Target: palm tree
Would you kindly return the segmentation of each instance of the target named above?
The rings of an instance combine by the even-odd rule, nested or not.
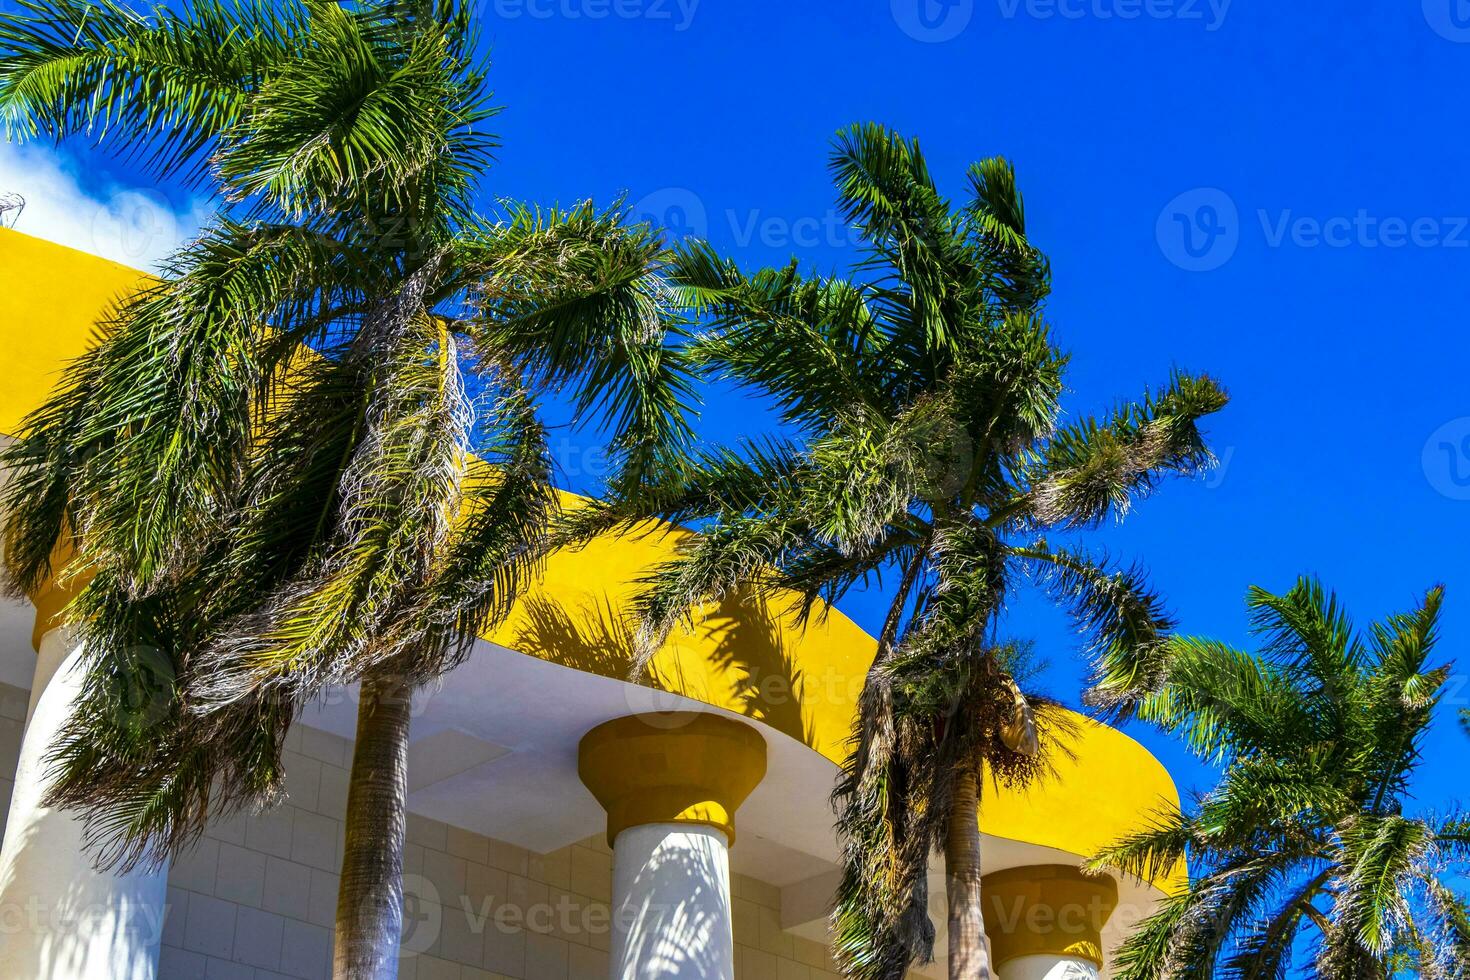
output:
[[[377,979],[396,972],[409,691],[467,655],[474,637],[506,610],[538,563],[556,507],[537,391],[565,387],[583,418],[610,431],[624,497],[656,457],[685,438],[688,390],[670,334],[678,325],[656,270],[663,248],[651,231],[588,205],[547,213],[517,207],[495,224],[476,218],[470,200],[495,142],[482,128],[490,113],[467,8],[451,0],[380,5],[213,3],[137,14],[108,0],[23,1],[20,13],[0,20],[0,108],[15,136],[90,134],[144,162],[158,178],[184,178],[219,190],[231,209],[104,322],[98,339],[6,453],[6,581],[24,594],[55,573],[92,576],[69,610],[90,666],[85,690],[56,750],[51,803],[80,810],[102,865],[155,861],[192,844],[210,818],[280,798],[282,741],[302,702],[330,685],[362,680],[338,918],[336,976]],[[127,706],[128,693],[160,686],[168,703],[141,716]],[[71,573],[51,567],[57,541],[75,544]]]
[[[1470,817],[1409,814],[1412,779],[1451,665],[1432,663],[1443,592],[1436,586],[1412,612],[1393,615],[1360,634],[1336,597],[1314,579],[1302,579],[1282,595],[1252,587],[1247,598],[1252,632],[1261,642],[1256,654],[1209,639],[1175,637],[1167,645],[1161,684],[1139,704],[1138,715],[1180,735],[1199,758],[1223,766],[1222,781],[1187,812],[1161,812],[1153,825],[1098,854],[1090,865],[1144,875],[1190,860],[1193,882],[1187,891],[1171,898],[1123,944],[1114,974],[1127,980],[1202,977],[1272,978],[1284,976],[1298,956],[1313,953],[1312,974],[1332,980],[1415,975],[1432,979],[1470,976],[1470,904],[1447,884],[1448,869],[1470,866]]]
[[[641,653],[646,660],[690,610],[744,588],[797,590],[811,611],[819,597],[831,604],[868,576],[893,571],[898,579],[860,706],[853,754],[836,794],[846,873],[835,918],[839,959],[850,977],[894,977],[933,948],[924,884],[929,853],[951,839],[949,879],[968,883],[952,891],[951,975],[984,976],[970,766],[957,763],[973,751],[998,772],[1030,770],[994,739],[996,705],[1015,701],[993,632],[1008,595],[1027,576],[1069,606],[1093,642],[1099,702],[1121,711],[1172,623],[1135,569],[1115,569],[1082,548],[1049,546],[1046,533],[1085,530],[1123,513],[1169,474],[1195,474],[1211,462],[1197,423],[1226,404],[1225,392],[1210,378],[1177,373],[1163,389],[1102,416],[1059,425],[1064,355],[1053,342],[1041,311],[1050,283],[1047,261],[1026,239],[1023,207],[1010,164],[994,157],[969,168],[970,199],[956,210],[939,194],[917,144],[873,124],[840,133],[831,161],[842,211],[867,243],[859,279],[807,277],[796,266],[747,274],[698,243],[679,253],[669,274],[709,327],[690,347],[693,360],[775,401],[786,436],[691,455],[662,478],[652,508],[669,521],[710,522],[677,559],[653,574],[641,604]],[[897,687],[925,673],[961,678],[987,710],[911,724],[897,706]],[[640,516],[609,503],[583,515],[588,530]]]
[[[905,795],[943,814],[942,850],[946,872],[950,976],[964,977],[990,975],[980,900],[981,875],[979,822],[981,783],[986,773],[999,788],[1022,789],[1051,772],[1050,755],[1070,752],[1067,743],[1076,728],[1057,703],[1036,693],[1023,692],[1020,682],[1034,670],[1031,645],[1010,642],[954,653],[927,655],[919,651],[899,655],[884,668],[885,682],[891,686],[893,737],[904,765]],[[852,931],[840,937],[840,946],[867,954],[875,946],[865,918],[844,923]],[[858,834],[872,825],[858,824],[854,829]]]

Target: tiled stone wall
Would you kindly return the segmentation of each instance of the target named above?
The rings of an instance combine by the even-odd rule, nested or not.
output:
[[[298,726],[291,736],[286,762],[289,802],[272,813],[243,816],[211,827],[201,844],[171,869],[159,980],[326,980],[329,976],[350,751],[348,741]],[[608,972],[609,907],[612,855],[601,834],[544,856],[423,818],[410,817],[405,862],[407,950],[400,969],[401,980],[605,980]],[[836,980],[826,948],[780,930],[779,889],[737,874],[733,882],[736,980]],[[28,700],[28,692],[0,683],[0,830],[7,812]]]
[[[160,980],[324,980],[330,976],[331,935],[337,891],[350,747],[346,741],[297,727],[287,758],[289,804],[267,814],[239,818],[211,829],[201,845],[171,870]],[[410,817],[405,858],[405,950],[400,969],[401,980],[605,980],[608,974],[609,908],[612,855],[601,835],[544,856],[423,818]],[[738,875],[733,882],[737,980],[836,980],[824,947],[781,931],[778,889]]]

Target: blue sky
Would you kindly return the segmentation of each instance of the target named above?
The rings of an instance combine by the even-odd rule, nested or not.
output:
[[[1463,379],[1470,349],[1463,313],[1470,297],[1470,184],[1463,177],[1470,141],[1462,83],[1470,69],[1470,3],[1442,0],[1383,5],[1237,0],[616,0],[491,0],[481,9],[505,147],[486,185],[488,194],[548,203],[625,195],[645,212],[682,221],[746,264],[785,262],[794,252],[820,270],[842,268],[850,254],[824,171],[829,140],[841,125],[874,118],[923,139],[933,171],[958,195],[967,162],[997,152],[1014,160],[1027,198],[1030,236],[1052,256],[1056,287],[1048,312],[1072,357],[1070,410],[1084,413],[1163,381],[1174,365],[1218,375],[1235,399],[1210,429],[1223,466],[1205,482],[1171,485],[1100,539],[1121,557],[1143,559],[1189,631],[1244,643],[1246,586],[1287,587],[1298,573],[1316,573],[1342,594],[1362,622],[1408,606],[1434,581],[1450,587],[1440,654],[1470,663],[1470,398]],[[18,162],[15,149],[0,149],[0,182],[23,183],[52,167],[51,195],[71,194],[97,217],[27,212],[21,230],[118,242],[141,255],[198,219],[200,203],[168,187],[169,213],[137,234],[136,176],[92,152]],[[1042,602],[1023,599],[1011,609],[1009,631],[1033,637],[1052,664],[1044,683],[1056,696],[1075,701],[1081,671],[1066,622]],[[1442,809],[1453,796],[1467,743],[1446,709],[1418,784],[1421,805]],[[760,422],[748,404],[723,392],[708,405],[701,429],[709,439],[735,439]],[[1129,730],[1169,763],[1183,788],[1206,786],[1208,775],[1167,739],[1136,725]],[[880,600],[858,595],[843,610],[874,629]],[[1470,686],[1457,677],[1451,701],[1470,704]],[[576,452],[563,455],[575,483]]]

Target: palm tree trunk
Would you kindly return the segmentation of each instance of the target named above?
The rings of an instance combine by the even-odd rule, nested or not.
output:
[[[402,859],[405,831],[406,797],[406,760],[411,711],[411,687],[400,678],[388,675],[371,675],[362,680],[356,740],[347,804],[345,845],[337,907],[333,980],[396,980],[402,916]]]
[[[948,980],[991,980],[981,904],[981,862],[978,823],[978,779],[975,769],[969,769],[957,777],[949,816],[945,852],[948,916]]]

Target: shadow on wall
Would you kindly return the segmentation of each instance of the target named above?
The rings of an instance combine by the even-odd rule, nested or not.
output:
[[[802,675],[785,647],[782,630],[765,601],[731,593],[695,625],[696,634],[708,642],[699,645],[711,668],[705,673],[726,687],[722,690],[700,690],[679,656],[659,655],[636,681],[632,679],[635,656],[634,624],[605,599],[585,604],[575,612],[552,600],[534,595],[523,601],[523,621],[515,637],[516,650],[564,666],[728,707],[815,748],[815,730],[801,709],[805,693]],[[694,644],[680,644],[675,637],[670,643],[682,655],[689,655]]]

